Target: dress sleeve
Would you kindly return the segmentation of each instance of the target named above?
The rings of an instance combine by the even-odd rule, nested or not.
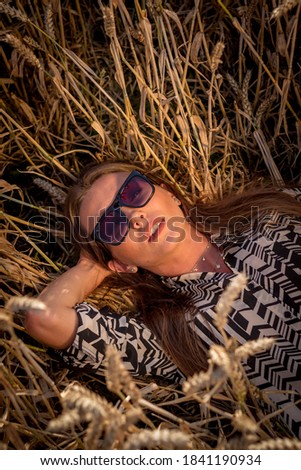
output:
[[[68,349],[58,352],[68,366],[103,375],[104,371],[103,363],[107,345],[112,344],[119,351],[126,369],[134,376],[158,376],[178,383],[185,377],[169,359],[161,348],[153,333],[139,320],[122,315],[115,314],[106,309],[99,310],[86,302],[77,304],[75,308],[78,318],[78,329],[73,343]]]

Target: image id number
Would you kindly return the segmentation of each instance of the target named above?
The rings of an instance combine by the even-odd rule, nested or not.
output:
[[[183,458],[184,462],[183,465],[214,465],[216,466],[221,465],[237,466],[245,464],[246,465],[261,465],[261,459],[260,455],[255,456],[253,455],[242,455],[244,454],[238,455],[233,454],[231,455],[227,454],[223,454],[213,455],[207,454],[209,455],[203,455],[199,456],[195,455],[184,455]]]

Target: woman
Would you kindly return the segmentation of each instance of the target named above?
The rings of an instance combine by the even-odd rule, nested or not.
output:
[[[54,348],[62,350],[62,356],[71,365],[101,371],[106,345],[112,342],[120,352],[127,367],[135,375],[158,375],[177,381],[207,367],[206,352],[212,343],[223,343],[223,338],[214,325],[214,309],[220,295],[233,277],[239,272],[244,272],[248,279],[247,286],[235,302],[225,331],[241,344],[248,340],[271,336],[276,338],[275,345],[266,353],[254,357],[244,365],[249,378],[258,386],[266,390],[290,390],[296,394],[274,394],[270,397],[278,407],[285,408],[284,415],[286,421],[295,434],[301,437],[301,406],[293,403],[295,395],[301,394],[301,223],[301,190],[259,189],[228,197],[216,203],[206,204],[200,202],[193,209],[172,189],[150,173],[146,174],[137,167],[123,163],[106,163],[91,168],[83,174],[78,183],[69,193],[66,205],[72,236],[81,253],[79,262],[48,286],[39,297],[49,307],[44,313],[28,312],[25,326],[32,336]],[[99,310],[84,302],[85,298],[100,285],[133,289],[136,306],[136,315],[118,315],[106,310]]]

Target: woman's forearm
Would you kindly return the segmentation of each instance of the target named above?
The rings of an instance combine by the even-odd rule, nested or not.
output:
[[[105,278],[111,272],[105,270],[100,266],[86,259],[81,259],[78,264],[64,273],[46,287],[38,298],[45,303],[46,308],[44,312],[29,311],[26,316],[24,324],[27,331],[30,335],[39,341],[57,349],[64,349],[71,345],[74,339],[78,325],[77,315],[74,308],[75,304],[83,301]]]
[[[72,308],[77,303],[82,301],[102,283],[106,276],[110,274],[110,271],[105,270],[100,266],[91,261],[84,259],[82,259],[74,266],[60,276],[46,287],[39,296],[40,300],[46,303],[47,307],[67,307]]]

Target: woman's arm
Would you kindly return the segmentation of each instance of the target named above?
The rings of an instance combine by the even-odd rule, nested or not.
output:
[[[27,313],[25,320],[25,328],[30,335],[39,341],[57,349],[63,349],[71,345],[75,336],[77,328],[77,315],[73,307],[77,303],[81,302],[111,273],[84,256],[82,257],[77,264],[48,285],[40,294],[39,299],[45,303],[48,309],[43,312],[31,311]]]

